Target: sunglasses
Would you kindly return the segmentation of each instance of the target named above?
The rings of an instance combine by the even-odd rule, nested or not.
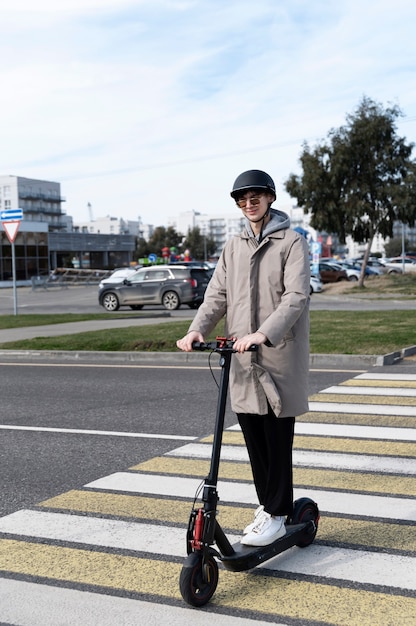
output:
[[[241,208],[245,208],[249,200],[252,206],[256,206],[260,204],[262,197],[265,194],[261,194],[259,195],[254,195],[248,198],[243,198],[236,200],[236,204]]]

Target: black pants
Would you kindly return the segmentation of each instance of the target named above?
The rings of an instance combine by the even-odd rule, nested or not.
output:
[[[273,515],[287,515],[292,513],[293,501],[292,453],[295,417],[279,418],[269,408],[269,413],[265,415],[245,414],[236,414],[244,436],[251,464],[254,482],[259,501],[264,506],[265,511]]]

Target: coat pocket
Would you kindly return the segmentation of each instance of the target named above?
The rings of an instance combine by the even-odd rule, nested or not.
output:
[[[280,415],[282,408],[281,398],[276,385],[271,376],[270,373],[258,364],[253,362],[252,366],[256,376],[267,398],[269,404],[276,416]]]

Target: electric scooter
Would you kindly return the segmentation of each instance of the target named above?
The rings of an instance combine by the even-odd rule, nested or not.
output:
[[[187,556],[182,567],[179,584],[181,594],[185,602],[195,607],[200,607],[208,603],[216,590],[219,576],[217,559],[228,569],[235,572],[252,569],[295,545],[302,548],[312,544],[317,532],[319,519],[319,510],[317,504],[306,496],[295,501],[292,514],[286,518],[286,534],[269,545],[260,547],[246,546],[239,543],[231,544],[216,519],[219,498],[217,487],[224,420],[229,381],[229,374],[232,354],[236,352],[233,348],[234,340],[219,337],[216,341],[204,343],[193,342],[193,350],[207,351],[219,353],[221,372],[213,444],[209,474],[202,484],[202,506],[191,511],[186,537]],[[253,344],[249,351],[256,351],[259,347]]]

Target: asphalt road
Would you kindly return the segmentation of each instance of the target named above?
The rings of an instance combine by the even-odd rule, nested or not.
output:
[[[122,470],[131,465],[162,454],[177,446],[177,438],[199,437],[212,433],[214,423],[217,389],[214,379],[207,367],[187,367],[180,363],[168,366],[154,362],[147,367],[133,364],[110,364],[97,358],[94,364],[69,363],[58,359],[32,363],[33,359],[2,359],[1,368],[2,394],[0,429],[2,444],[0,483],[0,514],[4,515],[20,508],[33,505],[42,500],[95,479],[109,472]],[[311,372],[310,393],[341,381],[352,372],[319,370]],[[88,434],[84,431],[116,433],[145,433],[145,437]],[[235,417],[229,410],[226,421],[227,427],[235,422]],[[217,368],[213,372],[218,382],[220,372]],[[33,427],[35,430],[19,430],[20,427]],[[47,433],[35,429],[56,429]]]
[[[199,612],[186,607],[178,594],[178,577],[185,549],[186,521],[195,487],[205,474],[218,390],[207,364],[178,362],[112,363],[97,356],[90,362],[70,361],[56,357],[8,356],[3,352],[0,358],[2,401],[0,409],[0,571],[0,623],[22,626],[115,626],[170,624],[202,626],[213,619],[221,626],[251,626],[272,623],[284,626],[315,626],[324,623],[336,626],[408,626],[416,622],[415,462],[416,360],[409,359],[390,367],[348,368],[329,362],[311,370],[309,391],[312,411],[298,419],[295,447],[295,491],[315,498],[323,514],[315,543],[304,551],[296,548],[255,572],[238,574],[220,571],[220,584],[211,604]],[[227,410],[224,447],[224,471],[233,472],[219,490],[222,504],[220,519],[230,533],[239,533],[255,503],[246,493],[250,482],[242,443],[233,428],[235,416]],[[101,311],[94,301],[97,289],[84,287],[55,292],[19,291],[20,312]],[[10,294],[0,290],[0,315],[10,306]],[[172,316],[192,317],[194,311],[181,309]]]

